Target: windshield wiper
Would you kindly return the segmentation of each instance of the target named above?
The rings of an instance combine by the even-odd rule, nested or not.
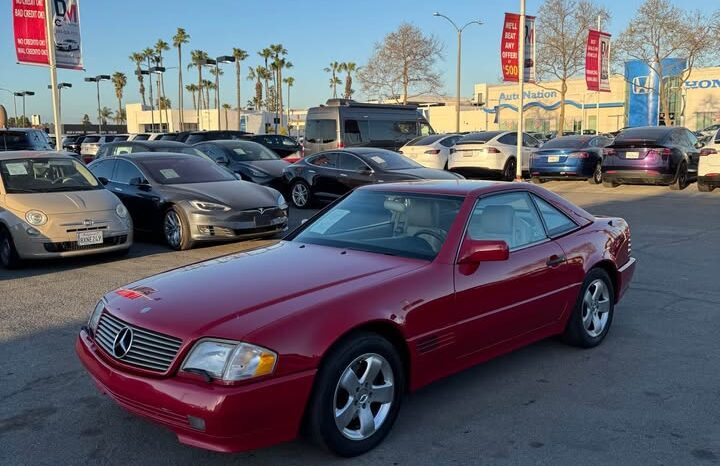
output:
[[[25,193],[39,193],[44,191],[38,190],[27,189],[15,188],[12,188],[8,189],[8,194]]]

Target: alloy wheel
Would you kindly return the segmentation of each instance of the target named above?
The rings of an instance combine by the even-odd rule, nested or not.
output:
[[[164,230],[166,239],[169,245],[170,245],[174,248],[178,248],[182,241],[182,227],[180,219],[177,213],[173,210],[169,210],[166,214],[164,224]]]
[[[11,249],[10,241],[7,235],[2,235],[0,238],[0,263],[5,266],[10,263]]]
[[[600,184],[602,181],[602,170],[601,165],[602,164],[598,163],[595,170],[593,174],[593,177],[595,184]]]
[[[507,181],[511,181],[515,179],[516,173],[516,163],[514,159],[511,159],[506,163],[504,175],[504,179]]]
[[[294,183],[291,194],[294,204],[299,207],[303,207],[307,204],[309,196],[309,192],[307,187],[302,183]]]
[[[395,387],[393,370],[390,364],[383,356],[375,353],[368,353],[360,356],[350,363],[343,372],[336,386],[333,406],[335,423],[338,429],[346,438],[357,441],[365,440],[378,431],[386,420],[393,404]]]
[[[589,336],[595,338],[602,334],[606,327],[609,319],[609,313],[611,305],[609,289],[603,280],[596,278],[587,288],[583,298],[582,311],[582,322],[585,330]]]

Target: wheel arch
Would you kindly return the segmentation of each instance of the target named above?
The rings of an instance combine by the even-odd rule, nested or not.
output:
[[[588,271],[588,272],[593,269],[600,269],[605,271],[608,275],[611,281],[613,288],[613,295],[614,303],[617,304],[619,291],[618,286],[618,271],[616,266],[611,260],[607,259],[603,259],[592,266]]]

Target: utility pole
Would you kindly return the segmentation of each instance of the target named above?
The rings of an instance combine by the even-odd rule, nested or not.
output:
[[[84,82],[92,82],[96,83],[97,108],[98,114],[98,123],[99,133],[102,134],[102,116],[101,111],[100,90],[99,86],[101,81],[107,81],[111,80],[111,75],[98,75],[94,77],[88,77],[84,78]],[[58,87],[56,82],[52,85],[56,88]]]
[[[48,60],[50,71],[53,115],[53,119],[56,141],[56,150],[60,151],[62,148],[61,125],[60,112],[59,93],[57,75],[55,38],[53,25],[54,17],[54,8],[48,0],[44,1],[45,12],[46,34],[46,41]],[[24,96],[23,98],[23,107],[24,105]]]
[[[526,33],[525,29],[526,23],[525,12],[526,8],[526,0],[520,0],[519,38],[518,41],[519,45],[518,68],[518,82],[519,98],[518,113],[517,135],[516,158],[516,181],[522,181],[523,144],[524,120],[524,81],[525,75],[524,71],[525,67],[525,47]]]

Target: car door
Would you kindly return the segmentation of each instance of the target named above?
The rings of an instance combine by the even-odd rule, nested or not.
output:
[[[510,250],[509,259],[505,261],[485,262],[470,270],[461,265],[454,265],[456,304],[463,320],[463,328],[459,330],[462,335],[463,351],[473,353],[527,334],[556,322],[567,308],[566,295],[561,292],[562,284],[558,282],[559,268],[566,262],[562,248],[547,236],[541,219],[534,204],[526,190],[483,196],[477,200],[469,220],[464,241],[475,240],[502,240],[508,243]]]
[[[697,174],[701,149],[698,149],[698,139],[693,133],[683,127],[680,131],[685,148],[686,153],[688,157],[688,169],[691,174],[695,175]]]
[[[308,161],[309,165],[308,173],[312,178],[311,188],[313,195],[327,199],[333,199],[338,197],[347,191],[344,185],[340,182],[337,161],[338,154],[335,152],[324,152],[314,156]]]
[[[99,179],[108,189],[114,192],[112,188],[112,177],[114,170],[116,161],[113,159],[104,160],[95,162],[90,166],[88,167],[95,177]]]
[[[153,193],[149,185],[142,186],[138,183],[147,180],[140,170],[132,163],[123,159],[117,159],[110,189],[119,197],[128,210],[131,216],[136,229],[146,230],[154,230],[158,220],[157,202],[159,199],[157,195]]]
[[[356,188],[367,184],[371,184],[375,182],[374,172],[365,162],[355,155],[348,152],[338,152],[337,154],[339,183],[344,186],[344,190],[343,194]]]

